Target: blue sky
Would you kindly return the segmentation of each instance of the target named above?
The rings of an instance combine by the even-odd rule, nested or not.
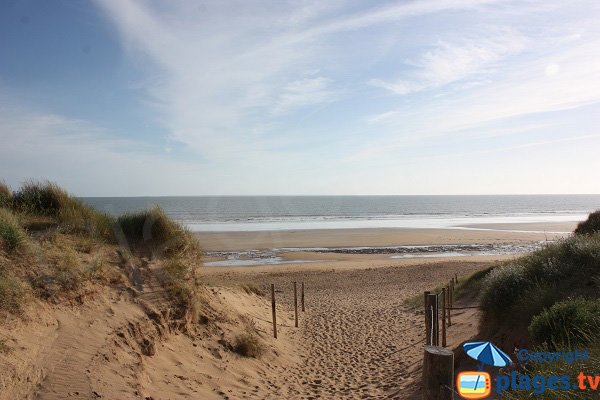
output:
[[[14,187],[30,177],[51,179],[80,195],[316,194],[429,194],[600,193],[600,24],[600,4],[594,1],[502,1],[486,0],[366,2],[362,1],[144,1],[122,0],[72,1],[9,1],[0,2],[0,176]]]

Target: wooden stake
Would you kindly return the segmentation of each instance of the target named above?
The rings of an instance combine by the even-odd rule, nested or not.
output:
[[[454,353],[449,349],[439,347],[425,346],[423,364],[423,375],[422,379],[423,389],[423,399],[432,400],[452,400],[454,397],[453,391],[454,383]]]
[[[443,288],[442,291],[442,333],[441,331],[442,337],[442,347],[446,347],[446,319],[445,314],[447,301],[446,300],[447,292],[446,288]]]
[[[304,282],[302,282],[301,285],[301,308],[302,312],[305,312],[305,297],[304,286]]]
[[[424,310],[425,330],[426,345],[427,344],[429,344],[430,330],[431,329],[430,324],[431,319],[429,315],[427,304],[428,299],[429,291],[424,291],[424,304],[423,302]]]
[[[449,328],[451,325],[451,307],[450,305],[447,309],[448,326]],[[450,286],[448,286],[447,290],[450,291]]]
[[[298,325],[298,311],[297,286],[297,282],[294,282],[294,299],[295,317],[295,326],[297,329]]]
[[[273,334],[275,339],[277,339],[277,333],[276,314],[276,310],[275,293],[275,289],[274,284],[271,284],[271,288],[272,312]]]
[[[435,346],[439,346],[439,317],[438,294],[428,294],[427,298],[426,309],[426,314],[428,321],[428,328],[427,339],[426,343]]]

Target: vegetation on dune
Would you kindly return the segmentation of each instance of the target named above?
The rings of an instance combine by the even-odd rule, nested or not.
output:
[[[0,181],[0,207],[10,207],[11,203],[12,203],[12,192],[6,183],[2,181]]]
[[[25,290],[21,282],[15,277],[8,273],[4,270],[0,270],[0,312],[7,312],[13,314],[17,314],[21,311],[25,297]]]
[[[530,321],[532,317],[556,302],[577,294],[582,295],[588,294],[592,295],[598,289],[593,279],[600,274],[600,235],[589,235],[587,236],[573,236],[548,245],[542,249],[529,254],[491,271],[485,283],[482,295],[482,305],[488,317],[498,320],[515,320],[515,314],[523,321]]]
[[[58,224],[63,231],[74,233],[82,233],[89,236],[98,237],[110,242],[114,242],[115,238],[113,230],[114,220],[109,215],[99,212],[70,195],[64,190],[52,182],[43,182],[29,181],[13,194],[11,204],[14,211],[24,215],[26,221],[38,222],[40,218],[46,217]]]
[[[93,283],[122,284],[129,274],[127,267],[119,267],[115,259],[126,265],[140,262],[140,257],[149,255],[153,258],[160,258],[154,271],[180,316],[197,313],[197,284],[194,272],[200,258],[200,248],[189,231],[171,219],[158,207],[149,210],[124,215],[116,218],[98,211],[72,196],[54,183],[29,181],[13,193],[6,184],[0,183],[0,271],[0,311],[16,313],[20,310],[29,285],[33,294],[43,299],[58,301],[65,297],[83,295]],[[33,251],[20,251],[29,248]]]
[[[264,346],[256,334],[247,332],[236,336],[235,341],[233,347],[233,351],[240,355],[244,357],[259,358],[263,354],[264,350]]]
[[[493,340],[502,339],[510,345],[515,342],[528,343],[527,347],[533,350],[562,351],[585,348],[590,349],[590,359],[584,362],[569,363],[565,362],[517,364],[520,373],[531,376],[569,375],[575,383],[578,373],[597,374],[600,364],[600,291],[600,212],[595,212],[577,227],[575,235],[546,246],[542,249],[507,263],[490,271],[483,282],[481,300],[483,311],[483,332]],[[547,398],[590,399],[591,391],[563,391],[548,390],[542,394],[526,390],[503,392],[503,398],[510,399]]]
[[[578,235],[589,234],[600,232],[600,209],[590,214],[587,220],[579,223],[574,233]]]
[[[189,231],[181,225],[169,218],[158,206],[151,209],[135,213],[131,213],[123,215],[117,218],[117,225],[125,240],[132,246],[147,249],[151,249],[154,255],[165,255],[170,256],[193,253],[199,253],[199,247],[197,242]]]
[[[17,217],[9,210],[4,208],[0,208],[0,248],[10,253],[25,248],[28,242],[27,234],[20,224]]]
[[[533,318],[529,327],[529,331],[532,338],[536,343],[541,343],[553,349],[571,348],[579,346],[588,346],[597,340],[597,333],[600,332],[600,299],[593,299],[575,298],[559,302],[546,309],[541,313]]]

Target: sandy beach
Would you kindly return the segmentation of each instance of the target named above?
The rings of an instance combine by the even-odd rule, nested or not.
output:
[[[256,286],[267,293],[270,284],[275,284],[277,301],[287,322],[279,328],[288,340],[286,347],[299,358],[275,358],[257,379],[256,390],[244,395],[233,390],[229,398],[274,399],[397,399],[419,398],[419,385],[422,357],[423,324],[421,310],[406,306],[406,299],[444,284],[456,274],[462,278],[515,256],[483,256],[392,259],[381,254],[340,254],[308,252],[293,252],[289,257],[308,259],[316,262],[272,265],[202,268],[201,278],[208,286],[224,293],[244,285]],[[285,247],[372,246],[493,243],[526,243],[560,238],[565,234],[521,231],[545,229],[551,227],[538,224],[534,226],[484,227],[480,230],[462,229],[368,229],[345,231],[246,232],[201,234],[197,235],[206,250]],[[455,311],[453,325],[448,331],[448,345],[453,348],[477,334],[478,315],[476,310]],[[304,282],[306,289],[306,312],[300,314],[300,328],[293,328],[293,282]],[[262,308],[254,313],[256,322],[267,338],[271,331],[269,305],[266,297]],[[574,224],[561,224],[552,228],[567,232]]]
[[[203,279],[208,286],[224,292],[244,284],[250,284],[266,290],[271,283],[275,284],[277,301],[285,311],[286,325],[278,327],[290,341],[288,349],[300,360],[290,362],[289,357],[272,360],[257,384],[257,390],[244,396],[234,389],[229,395],[233,398],[268,399],[405,399],[417,396],[422,356],[423,318],[419,311],[406,306],[404,302],[407,298],[445,283],[457,273],[462,278],[493,263],[487,262],[455,262],[441,261],[421,263],[405,261],[402,265],[386,266],[373,262],[342,269],[332,265],[321,264],[309,268],[303,265],[250,268],[203,268]],[[475,334],[477,326],[477,314],[471,311],[454,314],[454,324],[448,332],[448,346],[455,346]],[[306,312],[300,312],[299,328],[293,328],[293,281],[304,282],[306,289]],[[268,337],[271,331],[268,303],[265,301],[260,317],[254,319]]]

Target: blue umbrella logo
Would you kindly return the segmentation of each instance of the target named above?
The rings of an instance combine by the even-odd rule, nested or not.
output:
[[[484,364],[499,367],[504,367],[512,363],[512,361],[509,356],[493,344],[490,342],[468,342],[463,345],[464,351],[472,358],[480,362],[480,370],[482,370]]]

